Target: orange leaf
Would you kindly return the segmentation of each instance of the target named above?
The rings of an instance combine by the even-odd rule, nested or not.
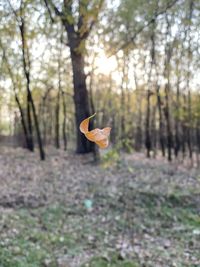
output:
[[[108,147],[109,141],[108,143],[108,139],[104,139],[100,141],[96,141],[95,143],[101,148],[105,148]]]
[[[111,129],[112,128],[108,127],[101,129],[97,128],[93,130],[89,131],[88,129],[89,125],[89,122],[90,118],[91,118],[97,114],[95,114],[82,121],[80,125],[80,131],[85,134],[86,138],[90,141],[94,142],[101,148],[106,148],[108,145],[109,144],[108,140],[110,133]]]
[[[80,127],[79,127],[81,132],[85,134],[86,133],[88,132],[89,124],[89,122],[90,118],[94,117],[96,114],[97,113],[94,114],[81,122]]]

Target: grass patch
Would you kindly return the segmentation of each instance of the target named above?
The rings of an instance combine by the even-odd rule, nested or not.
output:
[[[200,226],[200,217],[198,213],[198,204],[193,197],[182,195],[175,194],[167,196],[163,196],[157,195],[152,193],[140,192],[137,198],[136,204],[139,211],[140,207],[142,211],[145,215],[146,221],[151,221],[152,223],[155,221],[159,221],[166,226],[171,226],[172,224],[177,222],[183,225],[186,225],[190,227],[199,228]]]
[[[193,230],[199,229],[200,225],[200,218],[198,213],[197,204],[193,198],[177,195],[164,196],[152,193],[140,192],[132,192],[127,191],[126,197],[119,196],[115,198],[105,194],[105,197],[96,195],[95,202],[96,207],[101,207],[100,212],[87,214],[82,206],[72,207],[56,204],[35,209],[19,209],[7,214],[1,215],[2,224],[1,226],[3,230],[0,234],[0,267],[38,267],[46,266],[44,262],[48,261],[48,267],[56,267],[58,255],[67,255],[75,257],[81,254],[85,249],[94,251],[97,247],[99,254],[110,251],[110,240],[115,244],[115,238],[126,229],[127,233],[130,230],[136,233],[142,233],[143,229],[153,229],[162,237],[172,238],[179,243],[181,249],[191,241],[191,248],[194,252],[193,254],[198,256],[195,249],[196,244],[197,234],[193,235]],[[123,260],[117,255],[107,257],[96,257],[80,267],[138,267],[137,262],[129,260]],[[177,224],[183,230],[176,230]],[[115,254],[115,245],[112,250]]]
[[[186,226],[186,228],[191,229],[195,229],[200,227],[200,216],[199,216],[197,211],[191,208],[177,207],[171,207],[165,203],[164,203],[159,206],[145,208],[144,211],[146,215],[145,220],[151,222],[151,224],[155,222],[160,222],[161,226],[162,227],[166,228],[170,228],[175,224]]]
[[[20,209],[15,211],[11,214],[6,214],[4,217],[4,224],[6,228],[2,236],[0,236],[0,267],[36,267],[45,266],[44,262],[46,260],[50,261],[49,267],[56,267],[56,254],[57,252],[65,254],[66,252],[73,254],[80,252],[73,247],[79,248],[79,244],[76,244],[76,238],[69,232],[63,230],[63,226],[66,222],[67,212],[63,206],[55,206],[45,207],[33,210],[31,212],[27,209]],[[14,231],[10,230],[14,228]]]
[[[138,267],[140,266],[136,263],[132,261],[124,260],[120,260],[115,257],[114,257],[111,259],[107,259],[100,257],[95,257],[92,259],[87,263],[81,266],[82,267]]]

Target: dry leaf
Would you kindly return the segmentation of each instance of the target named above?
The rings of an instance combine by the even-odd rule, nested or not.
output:
[[[101,148],[105,148],[107,147],[109,143],[108,139],[110,134],[111,129],[110,127],[106,127],[102,129],[97,128],[93,130],[89,131],[89,120],[96,115],[96,113],[82,121],[80,125],[80,130],[84,135],[85,133],[86,138],[90,141],[94,142]]]

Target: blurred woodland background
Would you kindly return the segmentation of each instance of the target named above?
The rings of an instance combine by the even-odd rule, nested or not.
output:
[[[200,158],[200,0],[0,0],[0,267],[200,267],[200,176],[199,172]],[[96,112],[96,117],[91,119],[90,129],[112,127],[108,150],[99,149],[86,139],[79,129],[80,122]],[[99,164],[93,163],[100,159]]]
[[[45,159],[45,145],[54,144],[57,148],[74,149],[79,153],[91,152],[94,148],[79,131],[79,125],[82,120],[95,112],[98,114],[94,125],[99,127],[108,126],[112,127],[111,140],[112,147],[129,152],[133,150],[139,151],[146,149],[148,158],[152,155],[156,156],[159,151],[170,160],[175,157],[188,157],[197,159],[200,152],[200,94],[199,90],[200,82],[199,74],[200,38],[200,2],[196,0],[153,0],[149,1],[127,0],[73,0],[56,1],[52,0],[3,0],[0,9],[0,66],[1,70],[0,85],[0,127],[2,143],[9,142],[22,145],[31,151],[38,145],[41,159]]]

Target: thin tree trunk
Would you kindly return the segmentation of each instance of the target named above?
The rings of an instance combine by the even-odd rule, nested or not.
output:
[[[59,85],[56,101],[55,116],[55,145],[58,150],[60,147],[60,122],[59,124],[60,118],[60,90],[61,90],[60,86],[60,82],[59,80]],[[59,78],[60,80],[60,77]]]
[[[135,143],[135,147],[136,151],[140,151],[142,144],[142,118],[141,101],[142,99],[140,93],[137,80],[136,68],[136,64],[134,64],[134,74],[135,90],[137,99],[136,103],[137,107],[138,117],[136,122],[136,126]]]
[[[152,143],[153,157],[156,158],[157,150],[157,138],[156,123],[156,106],[154,106],[152,110],[151,123],[151,129]]]
[[[187,97],[188,99],[187,104],[188,108],[187,109],[188,115],[187,132],[187,140],[189,152],[189,156],[191,160],[192,158],[192,154],[193,154],[191,137],[192,119],[191,104],[191,100],[190,83],[190,56],[192,52],[191,49],[191,43],[192,39],[190,33],[190,25],[189,23],[188,30],[188,36],[189,42],[188,40],[189,46],[188,44],[187,58],[188,63],[187,66],[187,90],[188,92]],[[194,6],[193,0],[190,0],[189,19],[191,24],[192,19],[193,9],[193,4]]]
[[[192,125],[191,120],[192,120],[191,111],[191,95],[189,87],[188,87],[188,116],[187,131],[187,142],[188,146],[189,154],[190,159],[192,159],[193,152],[192,147],[191,136],[191,132],[192,128],[191,130]],[[188,81],[188,86],[189,86],[189,82]]]
[[[15,91],[15,99],[19,109],[20,113],[21,122],[23,130],[26,143],[26,147],[28,148],[29,144],[28,133],[25,120],[23,110],[20,103],[19,99]]]
[[[92,65],[92,69],[90,77],[89,92],[90,105],[92,114],[96,113],[95,112],[95,108],[93,96],[93,78],[95,66],[95,60],[94,60],[93,59]],[[99,163],[100,161],[100,152],[98,146],[95,144],[93,144],[94,148],[93,147],[94,159],[95,163]],[[95,56],[94,58],[95,59]]]
[[[162,156],[165,157],[165,141],[164,130],[165,130],[163,118],[162,109],[162,103],[160,93],[160,87],[157,83],[156,88],[157,98],[157,102],[159,117],[159,137],[160,145],[162,153]]]
[[[13,75],[12,71],[9,65],[8,58],[7,58],[5,50],[0,41],[0,45],[3,51],[3,59],[4,59],[9,72],[13,87],[14,94],[15,98],[15,100],[17,104],[20,114],[21,123],[24,134],[26,145],[27,148],[29,148],[29,143],[28,132],[26,124],[26,122],[22,106],[21,105],[19,98],[16,91],[16,86]]]
[[[45,153],[43,147],[41,136],[38,119],[37,116],[35,106],[30,88],[30,63],[28,47],[26,42],[25,35],[25,22],[23,16],[22,18],[23,11],[21,5],[20,10],[21,15],[20,18],[20,23],[19,27],[21,36],[22,46],[22,51],[23,69],[26,80],[27,98],[27,106],[28,124],[29,134],[31,149],[33,149],[33,141],[32,122],[30,108],[32,108],[34,123],[35,125],[38,142],[41,160],[45,160]]]
[[[62,89],[62,98],[63,102],[62,100],[63,106],[63,123],[62,127],[63,137],[64,149],[66,152],[67,148],[67,142],[66,127],[66,121],[67,113],[66,104],[64,92]]]
[[[150,99],[152,94],[151,87],[151,79],[153,66],[155,65],[155,35],[154,30],[155,26],[155,22],[154,22],[152,27],[151,40],[151,58],[150,67],[148,75],[147,94],[147,103],[146,116],[146,120],[145,137],[146,135],[145,141],[147,152],[147,157],[150,157],[150,152],[152,148],[151,131],[151,103]]]
[[[23,9],[22,11],[22,6],[23,2],[21,2],[20,11],[20,21],[21,19],[19,26],[21,36],[22,48],[22,53],[23,69],[26,80],[27,99],[27,114],[28,132],[28,149],[33,152],[34,150],[33,130],[32,123],[31,111],[30,94],[27,92],[30,91],[30,72],[29,74],[30,63],[28,55],[28,49],[26,45],[25,34],[25,24],[23,16],[22,18]]]
[[[165,113],[164,111],[165,115],[167,132],[167,144],[168,156],[168,160],[171,161],[172,159],[172,140],[173,142],[172,138],[171,125],[170,119],[169,106],[169,84],[168,82],[165,86]]]
[[[42,138],[41,140],[41,135],[40,131],[39,124],[36,111],[34,102],[32,96],[31,92],[29,90],[28,92],[29,96],[32,109],[33,113],[34,123],[35,123],[36,131],[38,142],[39,147],[40,155],[41,160],[45,160],[45,153],[43,147]]]
[[[27,115],[28,131],[28,149],[33,152],[34,150],[33,132],[32,122],[31,111],[31,105],[29,95],[27,92]],[[27,86],[28,87],[29,87],[28,83]],[[27,89],[28,91],[28,88]]]
[[[152,145],[151,141],[150,130],[150,114],[151,116],[150,111],[150,98],[151,96],[150,91],[148,88],[147,95],[147,103],[146,118],[145,137],[146,135],[145,141],[147,152],[147,157],[150,158],[150,153]]]
[[[180,111],[179,113],[180,105],[180,87],[179,89],[180,83],[180,79],[179,74],[176,75],[178,75],[177,83],[176,98],[176,107],[175,112],[176,110],[175,127],[175,147],[174,145],[175,152],[174,150],[175,154],[175,155],[177,159],[180,149],[180,121],[179,123],[180,117]],[[178,69],[177,72],[178,73]]]
[[[167,144],[168,156],[168,160],[171,161],[172,159],[172,145],[173,141],[172,134],[170,117],[170,113],[169,109],[170,105],[169,101],[170,89],[170,62],[172,54],[172,50],[169,43],[168,44],[167,42],[165,51],[166,55],[165,62],[164,77],[166,77],[167,81],[164,88],[165,92],[165,103],[164,112],[166,121],[167,137]],[[167,15],[166,14],[167,28],[166,36],[168,36],[170,33],[170,26],[169,21]]]

